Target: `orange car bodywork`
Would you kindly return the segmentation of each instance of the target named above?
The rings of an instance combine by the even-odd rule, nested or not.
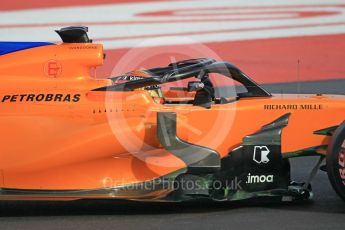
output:
[[[197,106],[183,104],[169,105],[156,103],[146,90],[138,90],[126,92],[105,92],[91,91],[96,88],[113,84],[110,79],[97,79],[94,75],[94,69],[103,64],[104,55],[102,45],[89,43],[65,43],[57,45],[50,45],[20,51],[0,56],[0,81],[1,85],[0,136],[0,188],[47,190],[64,190],[95,189],[120,186],[151,180],[186,168],[186,164],[161,146],[157,137],[157,112],[168,111],[177,113],[177,135],[187,142],[215,149],[223,158],[233,149],[240,145],[244,136],[257,132],[264,125],[287,113],[291,113],[289,125],[282,130],[282,152],[285,156],[306,149],[317,146],[327,146],[330,137],[322,135],[314,135],[314,131],[338,125],[345,119],[345,97],[329,95],[277,95],[265,98],[245,98],[226,104],[215,104],[209,109]],[[325,154],[324,148],[319,147],[318,154]]]

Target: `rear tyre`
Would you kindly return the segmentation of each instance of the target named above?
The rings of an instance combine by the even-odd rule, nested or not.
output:
[[[334,189],[341,198],[345,201],[345,122],[343,122],[337,129],[333,135],[332,139],[328,147],[326,160],[327,172],[330,181]]]

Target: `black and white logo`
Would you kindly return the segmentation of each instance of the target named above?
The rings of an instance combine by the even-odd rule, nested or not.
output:
[[[261,164],[261,163],[266,164],[270,161],[268,157],[268,155],[270,152],[270,151],[267,146],[255,146],[254,149],[253,159],[256,163]]]
[[[247,180],[246,183],[249,184],[266,183],[273,183],[274,179],[274,175],[251,175],[250,172],[247,176]]]

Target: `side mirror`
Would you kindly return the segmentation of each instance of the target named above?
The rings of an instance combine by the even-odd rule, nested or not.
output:
[[[197,81],[191,81],[193,82],[188,82],[188,92],[198,91],[205,88],[203,87],[205,86],[204,83]]]

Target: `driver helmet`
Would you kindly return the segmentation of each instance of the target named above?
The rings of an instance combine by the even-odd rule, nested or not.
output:
[[[124,83],[130,81],[138,80],[150,77],[152,77],[152,76],[149,72],[144,70],[139,70],[141,71],[132,71],[125,74],[121,76],[116,77],[111,80],[113,80],[113,84],[119,84]],[[163,94],[163,92],[160,85],[151,85],[153,86],[149,86],[138,89],[145,90],[146,90],[155,101],[160,103],[164,103]]]

